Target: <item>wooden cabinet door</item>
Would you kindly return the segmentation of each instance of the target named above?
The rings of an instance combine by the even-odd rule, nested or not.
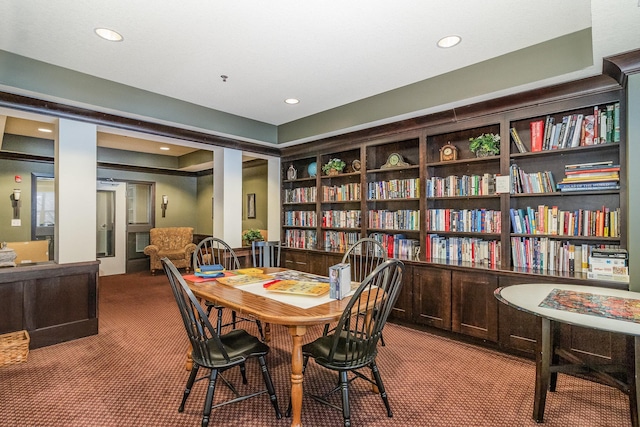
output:
[[[507,349],[513,349],[534,355],[536,342],[537,330],[539,327],[539,321],[535,315],[514,308],[502,303],[498,303],[498,315],[499,321],[498,325],[500,346]],[[499,283],[500,287],[531,282],[531,278],[523,277],[499,277]],[[534,281],[542,283],[545,281],[537,278]]]
[[[412,297],[413,307],[413,322],[420,324],[440,328],[440,329],[451,330],[451,297],[452,293],[451,284],[451,271],[446,269],[435,268],[419,266],[414,266],[412,278],[413,284],[413,293]]]
[[[290,249],[284,250],[283,248],[281,255],[282,261],[281,265],[286,268],[304,272],[310,272],[309,268],[308,255],[307,251],[291,250]]]
[[[405,264],[405,269],[402,280],[402,286],[397,300],[390,314],[390,319],[400,320],[408,322],[412,321],[412,304],[413,292],[412,267]]]
[[[496,275],[479,271],[475,272],[452,271],[452,330],[467,335],[496,342],[498,338],[498,301],[493,295],[498,283]]]

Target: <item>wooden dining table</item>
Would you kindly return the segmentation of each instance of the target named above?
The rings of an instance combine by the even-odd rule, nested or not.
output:
[[[260,320],[264,323],[286,326],[291,336],[291,395],[292,413],[291,426],[301,426],[301,416],[303,393],[303,359],[302,352],[303,338],[309,326],[322,325],[338,320],[342,314],[349,301],[349,297],[339,300],[332,300],[323,304],[308,308],[301,308],[243,290],[242,286],[234,287],[221,284],[215,281],[197,282],[185,278],[191,289],[197,297],[234,310],[240,315],[248,315]],[[282,268],[264,268],[264,273],[268,274],[289,270]],[[270,339],[268,333],[265,338]]]

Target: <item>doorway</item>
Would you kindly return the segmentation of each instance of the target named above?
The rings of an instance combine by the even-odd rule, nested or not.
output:
[[[126,186],[125,182],[98,181],[96,196],[96,258],[100,261],[99,276],[107,275],[124,274],[126,270]]]

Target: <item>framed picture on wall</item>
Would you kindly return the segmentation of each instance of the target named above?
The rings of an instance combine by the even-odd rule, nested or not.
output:
[[[250,193],[248,194],[247,195],[247,218],[249,219],[256,218],[255,194],[256,193]]]

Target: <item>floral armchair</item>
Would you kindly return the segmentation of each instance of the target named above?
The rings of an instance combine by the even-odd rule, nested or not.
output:
[[[192,255],[197,246],[193,243],[193,227],[168,227],[166,228],[152,228],[150,231],[150,245],[146,246],[144,250],[145,254],[150,256],[150,265],[151,273],[155,275],[155,270],[162,270],[161,258],[165,257],[169,258],[177,268],[184,268],[188,273],[191,266]]]

